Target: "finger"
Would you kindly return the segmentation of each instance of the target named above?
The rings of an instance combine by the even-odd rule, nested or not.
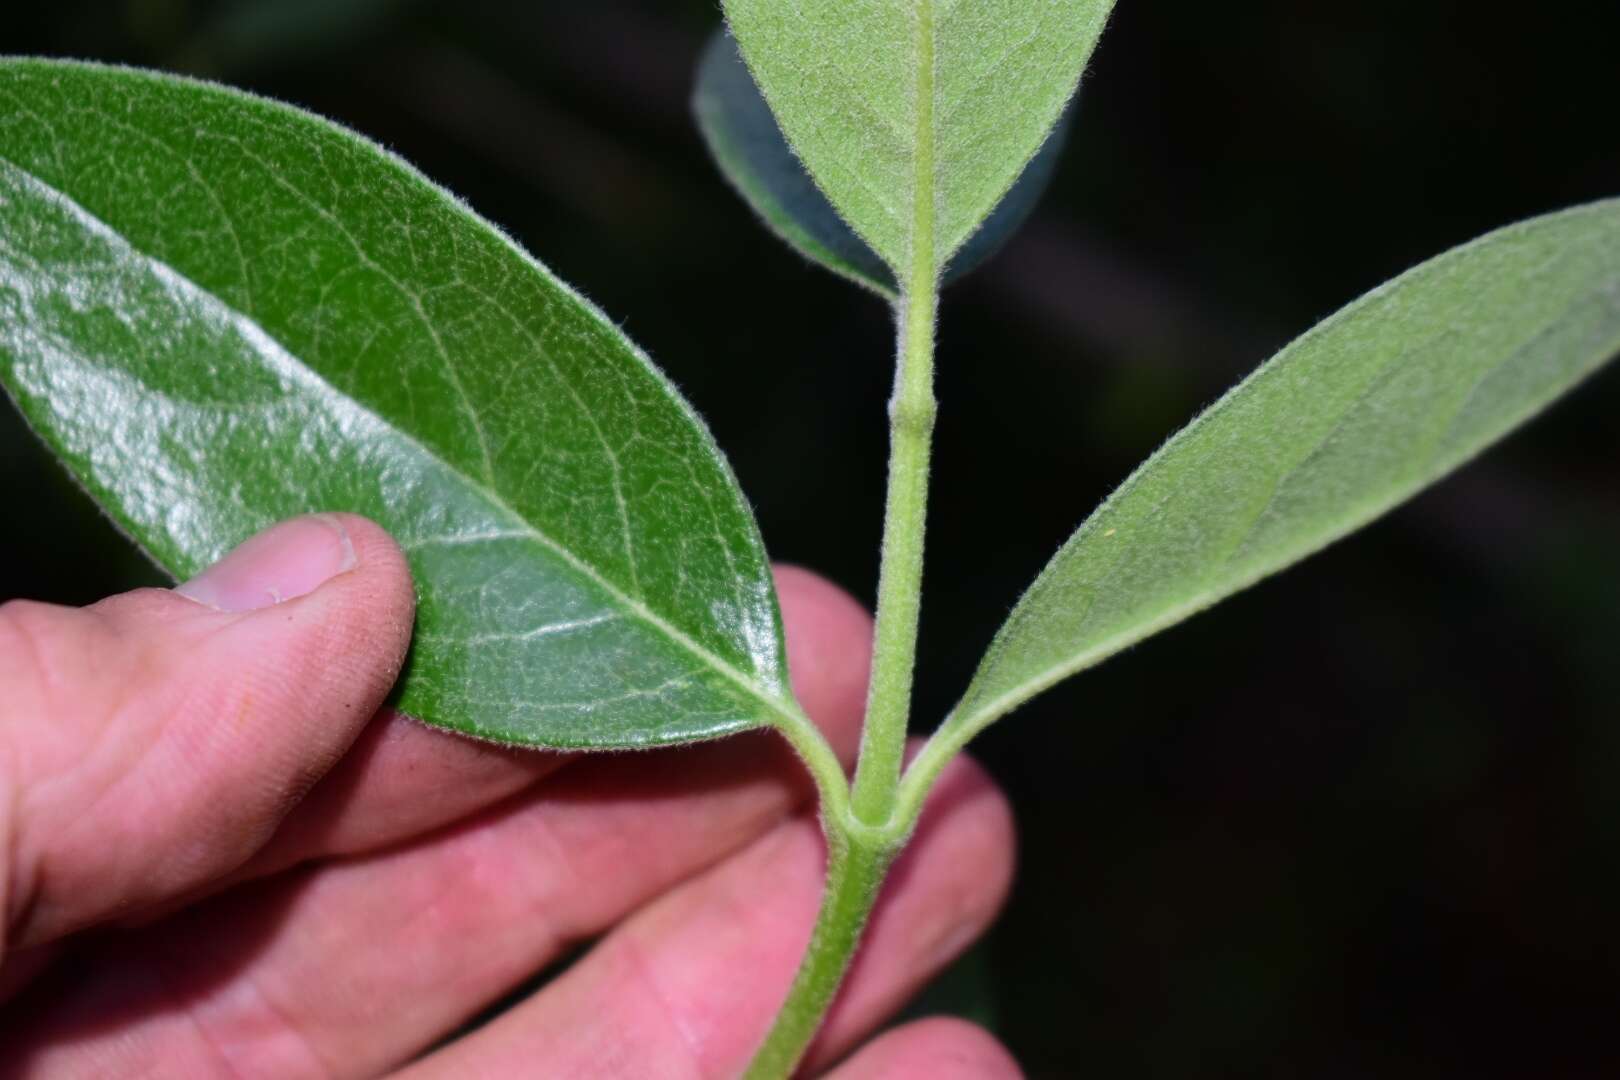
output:
[[[596,935],[655,896],[752,841],[804,802],[808,792],[802,768],[776,735],[760,733],[681,751],[585,758],[535,789],[429,840],[367,857],[324,864],[248,894],[235,893],[98,950],[94,968],[74,971],[72,965],[18,1002],[26,1011],[13,1057],[43,1070],[137,1076],[152,1068],[180,1075],[208,1075],[219,1069],[218,1047],[274,1076],[308,1072],[372,1073],[419,1051],[581,940]],[[857,740],[871,621],[846,595],[800,571],[786,571],[783,596],[796,689],[846,757]]]
[[[116,922],[124,926],[147,926],[235,885],[274,874],[312,860],[379,851],[480,812],[566,766],[573,754],[504,746],[467,738],[428,726],[385,708],[368,724],[341,759],[286,816],[272,838],[237,870]]]
[[[1016,1080],[1023,1075],[1015,1060],[991,1034],[976,1025],[952,1018],[928,1018],[888,1031],[857,1051],[849,1060],[827,1074],[825,1080]]]
[[[80,610],[19,602],[0,607],[0,682],[8,694],[0,709],[0,737],[15,763],[17,805],[0,859],[8,857],[6,911],[11,945],[32,944],[190,889],[241,864],[268,839],[283,816],[346,749],[387,693],[399,670],[410,633],[414,595],[402,555],[382,530],[358,517],[320,516],[294,519],[252,539],[179,590],[141,590]]]
[[[392,716],[372,724],[341,763],[295,809],[271,843],[244,869],[240,877],[260,876],[315,858],[377,851],[490,807],[555,771],[574,756],[510,748],[470,740]],[[865,690],[869,617],[848,594],[804,569],[777,567],[776,578],[796,696],[812,718],[825,728],[842,730],[858,715]]]
[[[262,877],[310,860],[376,851],[431,831],[488,808],[565,766],[573,754],[502,746],[458,736],[386,710],[368,726],[350,750],[289,815],[273,839],[232,880]]]
[[[736,1075],[744,1068],[788,987],[813,923],[822,877],[823,849],[815,825],[802,819],[785,824],[733,859],[639,912],[539,994],[404,1073],[412,1078],[516,1075],[539,1061],[550,1075],[622,1077]],[[986,926],[1005,895],[1011,872],[1011,817],[1005,801],[978,768],[961,762],[942,778],[911,846],[896,866],[870,926],[866,944],[823,1039],[812,1052],[811,1064],[839,1053],[879,1022]]]

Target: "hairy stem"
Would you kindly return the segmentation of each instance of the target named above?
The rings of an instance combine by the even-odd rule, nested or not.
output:
[[[841,787],[817,774],[823,796],[822,823],[828,846],[827,877],[820,910],[809,945],[783,1007],[745,1075],[752,1080],[777,1080],[792,1073],[814,1036],[850,964],[890,864],[910,834],[922,805],[920,798],[896,815],[911,700],[921,594],[930,455],[936,408],[933,387],[934,346],[939,286],[939,263],[935,246],[934,65],[933,0],[915,0],[917,71],[914,99],[915,148],[910,262],[898,275],[902,286],[896,310],[898,344],[895,389],[889,406],[891,445],[872,670],[856,777],[847,804],[829,804],[827,794]]]
[[[845,788],[826,743],[797,725],[779,724],[816,776],[828,849],[827,879],[813,935],[786,1001],[746,1075],[753,1080],[777,1080],[790,1074],[812,1039],[852,959],[887,869],[913,828],[922,805],[920,797],[895,814],[908,721],[920,599],[929,456],[935,408],[932,389],[933,338],[937,291],[932,279],[922,294],[907,293],[900,304],[899,372],[891,408],[892,447],[873,667],[856,781],[852,792]]]
[[[899,308],[899,369],[890,408],[892,445],[873,666],[857,776],[852,793],[845,789],[825,743],[796,725],[778,725],[816,774],[828,852],[827,877],[820,911],[810,943],[786,1001],[746,1075],[754,1080],[789,1076],[814,1035],[852,959],[889,864],[910,833],[921,807],[920,798],[901,815],[894,813],[907,732],[920,600],[930,448],[935,409],[932,387],[933,346],[937,288],[931,277],[925,290],[905,293]]]
[[[833,819],[823,817],[828,846],[827,878],[821,906],[808,947],[785,1003],[744,1076],[749,1080],[778,1080],[791,1074],[814,1036],[850,964],[896,847],[887,837],[849,830]]]
[[[929,465],[935,410],[932,382],[935,293],[931,283],[922,293],[908,293],[901,299],[899,367],[894,395],[889,407],[891,426],[891,457],[877,609],[873,663],[857,774],[852,797],[855,815],[868,825],[881,826],[890,818],[900,774],[910,709],[920,604]]]
[[[810,773],[816,785],[821,813],[824,819],[844,819],[849,813],[850,788],[842,765],[836,753],[813,721],[795,705],[791,709],[783,708],[773,726],[789,742]]]
[[[934,75],[933,17],[931,0],[918,0],[916,34],[915,147],[910,265],[902,276],[902,293],[897,307],[898,341],[895,389],[890,405],[891,455],[877,607],[873,665],[858,768],[852,799],[855,815],[868,825],[880,826],[890,818],[899,781],[909,715],[921,593],[930,453],[936,410],[933,388],[933,362],[938,290],[938,263],[935,250]]]

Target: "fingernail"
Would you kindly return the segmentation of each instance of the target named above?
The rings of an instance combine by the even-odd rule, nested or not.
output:
[[[355,567],[357,560],[353,544],[338,518],[323,514],[294,518],[253,536],[210,567],[176,589],[177,593],[221,611],[236,613],[257,610],[306,595],[334,577]]]

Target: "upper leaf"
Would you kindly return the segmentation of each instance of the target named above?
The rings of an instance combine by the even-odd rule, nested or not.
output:
[[[938,273],[999,203],[1059,119],[1101,32],[1113,0],[799,0],[725,0],[724,7],[741,51],[793,148],[837,210],[901,280]]]
[[[398,705],[436,724],[503,741],[555,746],[643,746],[720,735],[793,712],[771,576],[751,514],[706,430],[661,375],[604,317],[488,224],[384,150],[311,115],[214,86],[127,70],[64,63],[0,62],[0,379],[39,432],[125,530],[174,575],[185,578],[278,518],[317,508],[355,510],[387,526],[406,549],[420,589],[418,629]]]
[[[713,34],[699,62],[694,98],[694,111],[707,145],[725,176],[772,231],[809,259],[890,299],[898,292],[895,275],[884,262],[848,225],[806,172],[787,141],[740,55],[734,39],[721,28]],[[1028,218],[1050,182],[1066,140],[1069,123],[1065,115],[988,218],[947,263],[942,279],[947,284],[970,272],[999,250]]]
[[[1362,526],[1451,471],[1539,411],[1620,350],[1620,200],[1611,200],[1520,223],[1440,256],[1360,299],[1288,347],[1167,443],[1085,522],[1025,594],[999,633],[945,731],[957,743],[1050,685],[1224,598]]]

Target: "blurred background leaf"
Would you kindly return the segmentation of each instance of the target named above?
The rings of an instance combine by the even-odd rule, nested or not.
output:
[[[1023,828],[1020,883],[982,953],[999,1032],[1035,1077],[1483,1076],[1606,1074],[1620,1066],[1612,987],[1620,976],[1620,709],[1620,433],[1620,376],[1610,370],[1483,461],[1358,538],[1053,692],[976,747],[1013,796]],[[1216,6],[1125,0],[1094,59],[1069,145],[1047,200],[1004,252],[946,295],[940,363],[941,415],[920,685],[920,718],[940,716],[1022,588],[1098,500],[1196,410],[1317,319],[1418,261],[1506,222],[1620,192],[1612,54],[1620,8],[1550,0],[1525,19],[1489,20],[1465,0],[1271,1]],[[716,174],[690,118],[691,71],[718,14],[713,0],[596,0],[586,5],[474,0],[307,5],[369,9],[286,49],[204,47],[232,7],[200,0],[60,0],[11,5],[0,48],[198,71],[318,110],[387,143],[496,221],[625,325],[705,415],[740,474],[773,555],[818,568],[869,600],[876,580],[891,326],[882,306],[780,247]],[[130,583],[145,571],[8,416],[0,420],[0,484],[11,503],[0,592],[80,603]]]

